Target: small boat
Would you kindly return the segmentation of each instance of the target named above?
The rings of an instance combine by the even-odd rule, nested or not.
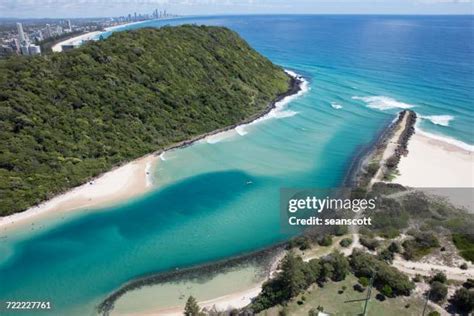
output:
[[[249,180],[249,181],[246,182],[247,185],[254,183],[253,182]]]

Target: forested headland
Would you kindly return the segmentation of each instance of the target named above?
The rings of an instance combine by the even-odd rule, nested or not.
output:
[[[233,31],[224,27],[185,26],[117,32],[105,40],[90,43],[66,53],[29,57],[16,56],[0,61],[0,216],[22,211],[71,188],[81,184],[115,166],[190,138],[243,121],[264,111],[275,98],[288,90],[290,80],[283,70],[255,51]]]

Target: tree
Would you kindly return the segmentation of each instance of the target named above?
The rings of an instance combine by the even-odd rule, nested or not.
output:
[[[193,296],[189,296],[185,306],[184,313],[185,316],[196,316],[201,315],[200,308],[196,300]]]
[[[349,263],[347,259],[344,255],[339,252],[336,251],[324,258],[323,257],[323,261],[324,261],[332,266],[332,272],[330,276],[329,277],[334,281],[340,281],[344,280],[346,276],[349,272],[349,267],[350,267]]]
[[[460,288],[455,292],[451,299],[451,301],[454,306],[457,310],[458,311],[464,313],[470,313],[474,308],[474,291],[472,290],[468,290],[465,288]]]
[[[446,298],[448,291],[448,289],[446,285],[438,281],[433,281],[430,285],[429,297],[432,301],[437,302],[441,302]]]
[[[172,145],[221,128],[228,127],[264,112],[275,98],[288,91],[290,80],[281,67],[275,65],[250,47],[237,33],[222,27],[188,25],[155,29],[149,28],[115,33],[103,41],[92,41],[67,53],[44,56],[14,56],[0,61],[0,216],[21,211],[68,189],[86,182],[92,178],[121,164]]]
[[[282,272],[281,270],[280,278],[283,284],[285,290],[288,291],[288,298],[293,297],[297,295],[303,290],[307,287],[308,283],[306,281],[303,267],[304,263],[301,257],[295,256],[293,252],[289,252],[284,258],[281,265]]]

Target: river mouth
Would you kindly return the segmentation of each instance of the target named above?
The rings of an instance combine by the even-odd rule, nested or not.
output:
[[[424,17],[262,16],[246,17],[198,17],[196,23],[225,25],[235,30],[260,52],[274,62],[303,75],[310,83],[308,93],[287,105],[295,115],[265,121],[250,127],[228,139],[216,139],[166,153],[154,172],[154,183],[161,188],[140,199],[108,208],[106,212],[89,212],[76,218],[68,218],[37,234],[24,233],[17,239],[0,239],[1,248],[7,250],[9,258],[0,264],[0,298],[52,300],[58,315],[89,315],[111,293],[130,281],[143,276],[217,261],[280,243],[290,237],[279,233],[278,193],[281,187],[337,187],[343,182],[352,161],[360,149],[377,139],[377,133],[393,119],[399,108],[387,108],[401,103],[413,105],[416,112],[425,116],[450,114],[453,118],[446,127],[426,121],[422,127],[467,142],[473,121],[471,107],[473,79],[464,75],[472,67],[464,62],[474,58],[466,46],[470,39],[463,30],[469,29],[470,22],[464,18]],[[379,96],[376,101],[383,102],[384,110],[374,108],[361,99],[355,97]],[[410,57],[398,55],[401,49],[398,34],[404,33],[418,40],[405,42],[403,52]],[[446,48],[459,53],[452,57],[446,49],[426,49],[436,46],[441,38],[448,39]],[[438,34],[436,38],[432,36],[434,29]]]

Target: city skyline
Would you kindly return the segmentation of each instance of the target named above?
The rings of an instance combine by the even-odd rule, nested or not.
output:
[[[474,13],[474,0],[335,0],[331,1],[323,0],[296,0],[292,1],[278,0],[135,0],[131,1],[115,0],[50,0],[46,1],[32,0],[1,0],[0,5],[0,17],[7,18],[70,18],[120,16],[131,11],[148,11],[153,10],[157,7],[183,15],[254,14],[470,14]]]

